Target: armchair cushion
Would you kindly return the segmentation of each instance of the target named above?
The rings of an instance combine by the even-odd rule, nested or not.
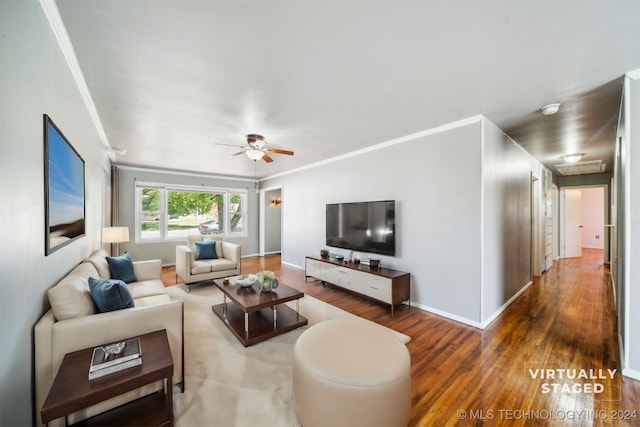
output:
[[[196,260],[207,259],[216,259],[218,258],[216,250],[216,242],[210,240],[208,241],[195,242],[196,250]]]
[[[116,257],[106,257],[107,262],[110,270],[111,278],[121,280],[126,283],[129,283],[137,281],[134,270],[133,264],[130,256],[126,251],[122,256]]]
[[[93,277],[89,277],[88,282],[92,298],[101,313],[134,307],[134,302],[131,294],[127,286],[123,281],[116,279],[97,279]]]

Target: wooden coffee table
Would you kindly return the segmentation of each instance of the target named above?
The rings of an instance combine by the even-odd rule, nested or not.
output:
[[[139,336],[143,361],[141,365],[110,374],[94,380],[88,380],[89,368],[94,347],[66,354],[64,358],[41,410],[42,422],[46,424],[55,419],[65,416],[69,414],[158,380],[165,380],[164,392],[157,392],[81,422],[82,425],[123,425],[168,426],[173,425],[173,411],[172,388],[173,361],[165,329]]]
[[[299,313],[298,301],[305,294],[287,285],[281,284],[274,290],[270,292],[261,292],[256,284],[248,288],[241,287],[230,277],[230,283],[225,285],[222,279],[214,280],[214,284],[224,293],[224,303],[212,306],[212,310],[223,322],[227,327],[245,347],[264,341],[270,338],[290,331],[307,324],[308,320]],[[296,310],[292,309],[283,303],[296,300]],[[227,298],[231,300],[233,304],[227,304]]]

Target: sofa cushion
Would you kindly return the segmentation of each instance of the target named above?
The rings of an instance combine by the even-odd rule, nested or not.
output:
[[[209,259],[209,261],[205,260],[197,260],[193,262],[193,266],[191,269],[191,274],[195,275],[198,274],[208,273],[211,272],[211,264]]]
[[[166,290],[161,280],[155,279],[145,280],[135,282],[128,284],[129,290],[134,300],[136,300],[136,306],[138,298],[143,298],[149,296],[167,294]]]
[[[105,258],[110,255],[105,249],[101,248],[93,251],[89,256],[90,257],[95,256],[99,256]]]
[[[91,263],[82,263],[75,268],[56,285],[48,290],[48,297],[54,316],[57,321],[86,316],[95,313],[95,306],[89,290],[88,277],[93,276],[97,276],[97,272]]]
[[[90,277],[88,280],[90,291],[92,298],[100,312],[107,312],[134,307],[133,298],[127,286],[122,280],[114,279],[106,279]]]
[[[135,275],[132,261],[130,256],[126,251],[122,256],[116,257],[106,257],[108,264],[111,278],[121,280],[126,283],[134,282],[137,280]]]
[[[94,266],[97,271],[100,278],[110,278],[110,272],[108,263],[105,255],[93,254],[84,261],[90,263]]]
[[[136,307],[154,306],[162,304],[170,303],[172,301],[171,297],[167,294],[157,295],[148,296],[136,299],[135,298],[135,303]]]
[[[209,259],[217,259],[218,257],[216,250],[216,241],[209,241],[195,242],[196,250],[196,260]]]
[[[232,261],[225,259],[219,259],[215,260],[210,260],[209,262],[211,266],[211,271],[213,272],[220,271],[231,270],[236,268],[236,263]]]

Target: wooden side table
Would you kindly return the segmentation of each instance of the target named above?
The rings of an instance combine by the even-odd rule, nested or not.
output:
[[[165,329],[139,336],[143,361],[141,365],[123,370],[97,379],[89,380],[88,375],[93,347],[66,354],[64,358],[41,410],[42,422],[47,423],[55,419],[68,416],[67,415],[100,402],[159,380],[165,380],[164,393],[157,392],[80,422],[81,425],[119,425],[158,426],[173,425],[172,377],[173,373],[173,361]]]

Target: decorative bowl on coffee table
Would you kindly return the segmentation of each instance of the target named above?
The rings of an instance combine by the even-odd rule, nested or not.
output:
[[[235,278],[235,282],[239,285],[243,287],[251,287],[258,279],[256,275],[250,274],[248,275],[242,275],[238,276]]]

